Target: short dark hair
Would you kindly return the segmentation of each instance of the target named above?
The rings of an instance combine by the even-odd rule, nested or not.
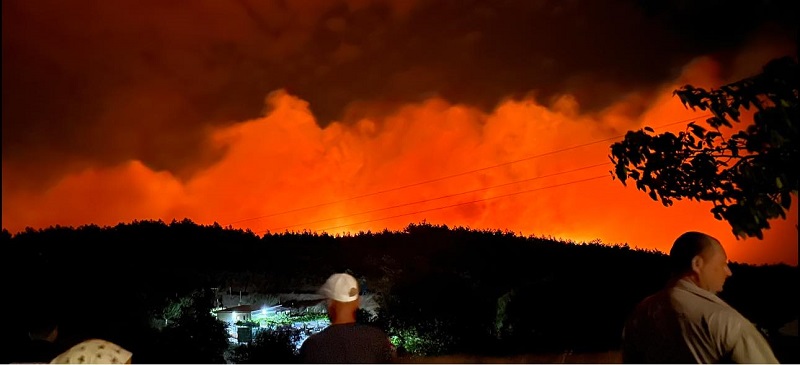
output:
[[[709,248],[718,243],[717,239],[709,235],[700,232],[691,231],[684,233],[675,240],[669,254],[670,256],[671,268],[674,274],[681,274],[691,270],[692,261],[695,256],[699,255]]]
[[[51,332],[55,330],[58,326],[57,322],[53,320],[32,320],[28,325],[28,332],[32,337],[39,338],[43,338],[49,336]]]
[[[51,332],[57,328],[61,318],[61,311],[58,305],[51,305],[51,300],[47,297],[39,295],[34,295],[34,302],[25,307],[24,311],[29,318],[25,323],[28,331],[30,335],[38,337],[47,337]]]

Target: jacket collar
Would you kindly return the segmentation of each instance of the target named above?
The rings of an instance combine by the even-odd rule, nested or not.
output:
[[[674,287],[687,291],[711,301],[725,306],[729,306],[724,301],[715,294],[705,289],[701,288],[691,281],[687,279],[680,279],[676,282]]]

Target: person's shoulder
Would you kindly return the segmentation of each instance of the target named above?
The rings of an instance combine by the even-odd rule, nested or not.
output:
[[[665,288],[667,289],[662,289],[646,297],[636,304],[634,308],[634,314],[641,314],[651,312],[654,308],[661,307],[670,302],[670,297],[671,293],[670,288]]]
[[[752,322],[737,311],[730,307],[722,307],[704,316],[709,328],[709,329],[717,338],[726,343],[731,344],[743,338],[748,338],[761,337],[763,335]]]
[[[355,328],[356,328],[361,331],[385,335],[384,331],[378,327],[372,325],[366,324],[356,324]]]
[[[381,345],[388,344],[392,346],[391,342],[389,339],[389,337],[385,331],[378,327],[372,326],[367,326],[364,331],[369,333],[367,334],[377,342],[375,343],[380,343]]]
[[[754,326],[751,322],[737,311],[731,307],[725,306],[720,306],[706,316],[709,325],[728,332],[733,335],[736,335],[740,333],[744,330]]]
[[[325,330],[322,330],[322,331],[309,335],[303,342],[301,346],[301,350],[306,348],[315,346],[319,341],[319,340],[325,336]]]

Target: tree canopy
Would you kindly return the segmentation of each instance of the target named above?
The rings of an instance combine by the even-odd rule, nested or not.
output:
[[[662,252],[596,242],[580,243],[533,236],[526,237],[498,230],[482,230],[415,223],[400,231],[369,232],[335,237],[307,232],[289,232],[257,236],[240,230],[196,224],[186,220],[173,222],[140,221],[109,227],[54,227],[0,236],[0,266],[23,268],[3,277],[6,292],[23,302],[0,329],[7,334],[7,348],[14,350],[27,340],[27,322],[49,310],[59,318],[59,337],[68,347],[84,338],[105,338],[133,352],[136,363],[220,363],[224,362],[289,363],[296,361],[290,342],[296,342],[296,331],[289,329],[256,336],[250,345],[227,345],[225,328],[210,315],[216,301],[225,302],[226,295],[250,286],[248,304],[261,303],[260,294],[278,297],[285,293],[311,294],[334,272],[353,272],[379,307],[374,314],[357,316],[383,329],[393,339],[400,353],[423,356],[466,354],[484,356],[603,352],[618,350],[623,324],[635,304],[663,287],[670,277],[669,258]],[[797,266],[777,265],[754,266],[731,263],[732,276],[719,296],[758,326],[773,334],[768,340],[783,339],[777,329],[797,317],[800,302],[794,290],[800,278]],[[786,335],[786,344],[773,347],[781,363],[794,363],[798,353],[796,339]],[[0,363],[16,362],[0,353]],[[227,302],[238,300],[229,294]]]
[[[714,206],[710,211],[716,219],[728,221],[735,237],[763,237],[763,229],[770,229],[769,220],[785,217],[798,190],[798,141],[800,68],[796,59],[785,57],[770,61],[760,74],[714,89],[708,90],[687,85],[674,92],[686,107],[712,112],[712,116],[705,121],[709,128],[692,121],[683,132],[655,134],[651,127],[627,132],[623,140],[612,145],[610,158],[616,167],[612,174],[626,186],[628,178],[634,180],[637,188],[668,207],[676,200],[684,199],[713,202]],[[752,122],[741,128],[734,128],[734,124],[743,121],[742,109],[754,108]],[[723,134],[725,127],[730,137]]]

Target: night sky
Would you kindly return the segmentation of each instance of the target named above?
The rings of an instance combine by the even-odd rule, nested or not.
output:
[[[736,240],[725,222],[713,220],[708,205],[683,201],[667,209],[644,194],[611,179],[608,147],[628,130],[652,125],[657,132],[681,130],[690,119],[705,120],[705,114],[685,109],[671,91],[685,84],[711,88],[755,74],[771,58],[797,54],[796,1],[482,1],[460,0],[424,1],[296,1],[4,0],[3,8],[2,226],[15,233],[28,226],[112,224],[139,219],[183,219],[249,228],[258,233],[305,229],[332,232],[397,229],[418,221],[585,241],[594,240],[667,250],[673,239],[686,230],[702,230],[721,239],[732,261],[798,264],[797,204],[786,221],[776,221],[763,239]]]

